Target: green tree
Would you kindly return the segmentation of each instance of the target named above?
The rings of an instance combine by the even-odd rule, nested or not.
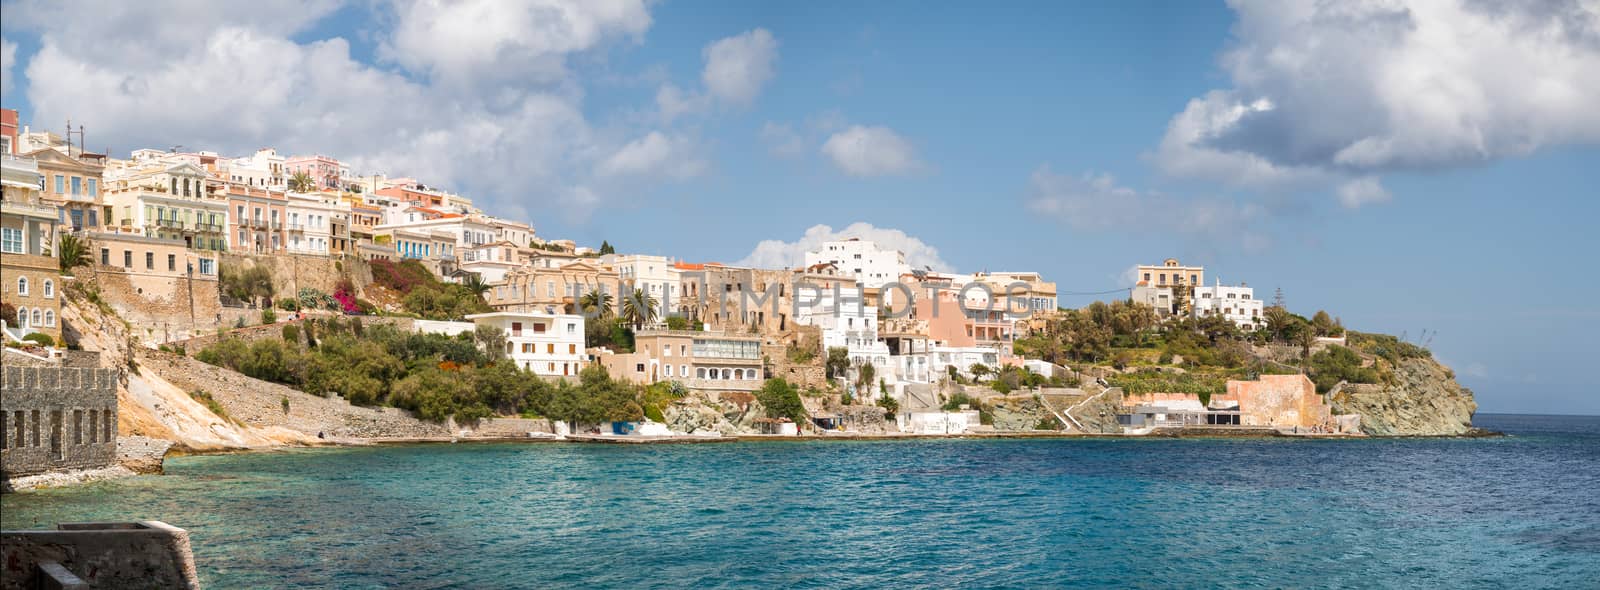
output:
[[[827,357],[825,361],[825,365],[826,377],[830,380],[841,377],[847,374],[850,363],[847,347],[830,347],[827,351]]]
[[[603,240],[599,250],[600,255],[615,254],[615,250],[613,246],[607,241]]]
[[[56,252],[61,273],[69,274],[72,269],[79,266],[85,266],[91,264],[90,246],[87,241],[74,234],[64,233],[58,238],[56,246]]]
[[[478,273],[470,273],[461,284],[468,291],[481,298],[492,288]]]
[[[507,340],[504,330],[496,326],[488,325],[476,325],[474,332],[474,340],[483,351],[485,357],[489,363],[499,363],[505,359],[506,347]]]
[[[632,290],[624,294],[622,306],[622,317],[636,330],[654,322],[658,312],[657,308],[659,304],[655,298],[643,290]]]
[[[582,312],[589,318],[607,319],[615,315],[613,304],[614,300],[613,296],[601,290],[597,289],[584,293],[579,299],[579,306]]]
[[[857,369],[857,376],[856,383],[858,391],[867,391],[870,386],[876,382],[876,371],[874,366],[870,363],[863,363]]]
[[[775,377],[764,382],[763,387],[755,392],[756,397],[765,409],[766,416],[770,418],[788,418],[798,424],[804,420],[806,415],[805,409],[797,390],[784,379]]]
[[[315,190],[315,180],[311,175],[304,171],[297,171],[288,180],[288,187],[291,191],[303,193],[310,192]]]

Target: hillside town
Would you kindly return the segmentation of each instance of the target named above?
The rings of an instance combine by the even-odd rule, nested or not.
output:
[[[1332,396],[1402,360],[1375,358],[1324,313],[1311,321],[1266,304],[1247,283],[1227,284],[1176,258],[1137,266],[1134,284],[1107,305],[1063,309],[1056,283],[1030,270],[957,273],[909,264],[904,253],[866,239],[844,238],[823,243],[791,268],[757,268],[619,251],[608,242],[593,246],[541,234],[532,220],[507,219],[428,179],[357,173],[333,155],[281,153],[269,147],[246,154],[139,148],[122,158],[85,149],[82,127],[57,133],[19,124],[16,110],[0,112],[4,180],[3,259],[0,263],[8,367],[19,354],[48,363],[92,346],[86,311],[70,310],[68,292],[127,325],[125,348],[181,352],[268,381],[312,391],[311,378],[257,374],[218,355],[226,342],[267,334],[311,354],[315,322],[327,339],[345,317],[447,339],[477,339],[481,366],[506,366],[549,382],[577,382],[599,367],[607,380],[704,399],[704,408],[680,401],[634,403],[636,411],[591,416],[618,434],[721,434],[736,426],[743,433],[787,435],[843,432],[949,434],[1018,430],[1082,433],[1147,433],[1159,428],[1232,427],[1323,434],[1361,433],[1361,415],[1336,412]],[[481,404],[420,413],[432,419],[506,419],[551,413],[531,406]],[[316,387],[355,403],[397,404],[399,382],[386,376],[369,397],[353,385]],[[7,448],[30,446],[21,433],[39,428],[20,408],[9,408]],[[1364,354],[1333,369],[1315,369],[1313,360],[1348,345]],[[774,411],[768,399],[775,379],[798,400],[790,411]],[[760,398],[768,412],[739,423],[726,408]],[[562,435],[587,427],[566,419]]]

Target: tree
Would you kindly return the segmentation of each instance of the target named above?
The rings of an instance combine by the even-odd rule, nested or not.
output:
[[[599,250],[600,255],[615,254],[615,250],[613,246],[607,241],[603,240]]]
[[[260,300],[270,301],[274,294],[273,277],[271,271],[264,266],[253,266],[241,269],[234,265],[223,265],[220,270],[219,281],[222,291],[227,295],[236,299],[254,303]]]
[[[584,314],[589,318],[607,319],[613,317],[615,312],[613,306],[614,297],[609,294],[597,289],[583,294],[579,299],[579,305]]]
[[[637,330],[643,326],[654,322],[657,316],[658,302],[648,293],[642,290],[632,290],[624,295],[622,317]]]
[[[773,377],[764,382],[763,387],[755,392],[756,397],[761,403],[765,409],[767,418],[788,418],[798,424],[804,420],[806,415],[805,409],[796,389],[783,378]]]
[[[475,342],[481,347],[490,363],[499,363],[504,360],[507,339],[504,330],[498,327],[490,325],[476,325],[474,335]]]
[[[825,365],[826,377],[831,380],[845,375],[849,368],[849,360],[847,347],[830,347],[827,351],[827,357],[825,361]]]
[[[975,363],[970,366],[969,371],[975,379],[979,379],[992,373],[992,369],[988,366],[981,363]]]
[[[57,243],[56,251],[61,272],[70,274],[71,269],[80,266],[85,266],[91,264],[91,258],[87,241],[74,234],[62,234]]]
[[[481,298],[491,289],[490,285],[477,273],[472,273],[462,282],[462,286],[475,295]]]
[[[288,180],[288,187],[291,191],[304,193],[315,190],[315,179],[308,173],[304,171],[297,171]]]
[[[866,392],[871,385],[876,382],[876,371],[874,366],[870,363],[864,363],[857,368],[857,378],[856,383],[858,391]]]

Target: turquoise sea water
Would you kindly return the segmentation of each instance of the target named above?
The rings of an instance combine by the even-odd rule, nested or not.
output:
[[[1318,441],[1294,440],[951,440],[894,442],[776,442],[665,446],[469,444],[310,450],[182,458],[167,461],[168,474],[0,497],[0,523],[7,528],[47,527],[58,521],[158,519],[190,530],[203,578],[210,588],[427,588],[1064,587],[1319,587],[1494,588],[1593,587],[1600,578],[1600,417],[1484,416],[1477,423],[1516,435],[1497,439]]]

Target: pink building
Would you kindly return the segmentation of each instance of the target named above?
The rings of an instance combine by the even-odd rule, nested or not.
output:
[[[286,160],[285,167],[290,176],[303,172],[310,176],[315,182],[315,188],[326,190],[341,190],[341,178],[347,174],[347,168],[345,164],[336,159],[320,155],[294,156]]]
[[[281,252],[285,244],[283,222],[286,218],[287,197],[283,192],[262,187],[254,187],[241,184],[226,183],[226,195],[228,200],[227,231],[230,250],[235,252],[269,254]]]

